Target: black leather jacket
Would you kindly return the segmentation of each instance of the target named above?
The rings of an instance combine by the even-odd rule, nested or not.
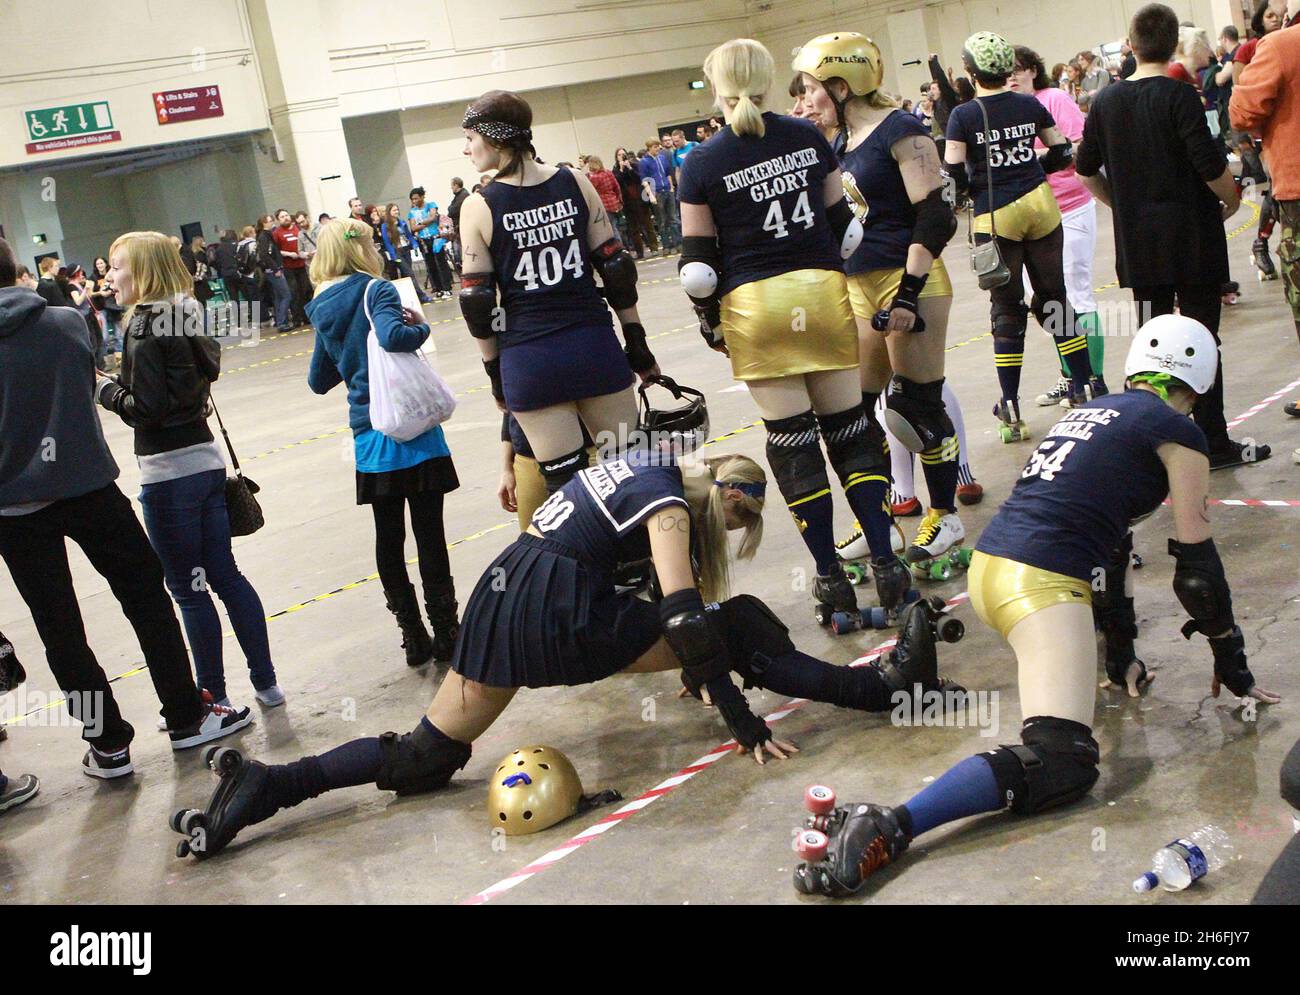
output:
[[[210,383],[217,379],[220,369],[220,344],[216,338],[203,334],[202,308],[188,297],[178,306],[159,304],[136,307],[125,332],[120,376],[102,381],[95,391],[100,405],[117,414],[135,430],[135,454],[152,455],[206,442],[214,438],[207,424]]]

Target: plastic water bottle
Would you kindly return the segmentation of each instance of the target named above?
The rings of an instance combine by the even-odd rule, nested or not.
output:
[[[1206,826],[1187,837],[1176,839],[1157,852],[1152,859],[1152,870],[1145,873],[1133,882],[1133,890],[1140,893],[1152,890],[1158,884],[1168,891],[1181,891],[1210,872],[1218,869],[1226,864],[1231,854],[1232,846],[1226,833],[1216,826]]]

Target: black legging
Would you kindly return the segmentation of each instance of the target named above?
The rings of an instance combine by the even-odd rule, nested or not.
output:
[[[398,591],[410,583],[404,555],[406,534],[405,509],[409,503],[412,529],[416,540],[420,577],[426,596],[450,578],[450,567],[443,520],[444,495],[440,492],[426,491],[410,497],[380,497],[373,499],[372,506],[376,535],[376,560],[381,582],[385,590]]]
[[[1190,317],[1205,325],[1218,344],[1222,302],[1219,286],[1133,286],[1132,292],[1138,307],[1138,319],[1140,323],[1154,316],[1173,313],[1175,300],[1180,314]],[[1211,451],[1222,450],[1229,440],[1224,411],[1222,359],[1220,355],[1213,387],[1198,399],[1193,411],[1193,419],[1206,435]]]

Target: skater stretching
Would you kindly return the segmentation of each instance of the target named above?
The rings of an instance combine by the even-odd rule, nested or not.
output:
[[[1086,336],[1080,335],[1063,272],[1063,233],[1060,210],[1046,176],[1073,164],[1072,147],[1047,109],[1030,95],[1008,91],[1008,81],[1015,68],[1015,50],[1002,36],[989,32],[979,32],[966,39],[962,60],[976,83],[977,98],[955,108],[949,120],[945,150],[946,168],[956,183],[959,197],[969,192],[974,199],[974,236],[977,243],[995,242],[1010,278],[990,290],[995,365],[1003,397],[994,410],[1002,422],[1000,436],[1005,443],[1029,438],[1020,413],[1019,390],[1028,318],[1030,311],[1052,336],[1070,374],[1070,404],[1075,405],[1106,389],[1093,379]],[[1035,287],[1030,306],[1024,304],[1023,273],[1027,271]],[[1048,149],[1041,158],[1034,153],[1035,137]]]
[[[910,564],[921,565],[963,543],[966,531],[957,513],[958,439],[944,399],[945,343],[953,289],[940,255],[957,227],[951,202],[944,199],[939,154],[926,126],[882,90],[883,70],[879,48],[870,38],[848,31],[815,37],[801,49],[792,66],[802,74],[805,101],[821,119],[836,121],[848,134],[841,161],[847,198],[864,229],[863,240],[844,265],[858,335],[863,406],[874,427],[876,403],[888,387],[884,424],[910,453],[919,453],[930,496],[930,507],[905,555]]]
[[[1092,734],[1096,662],[1091,582],[1096,564],[1108,564],[1103,593],[1122,599],[1125,564],[1108,563],[1133,518],[1150,513],[1170,496],[1176,536],[1168,545],[1176,560],[1173,590],[1191,618],[1182,631],[1207,635],[1214,660],[1212,694],[1225,685],[1232,694],[1276,704],[1278,696],[1257,686],[1247,664],[1243,635],[1234,618],[1230,590],[1210,530],[1207,508],[1209,466],[1205,436],[1187,414],[1214,382],[1219,350],[1209,330],[1191,318],[1167,315],[1148,321],[1136,338],[1125,365],[1127,391],[1090,402],[1062,417],[1032,454],[1015,488],[977,543],[969,579],[972,606],[982,620],[1010,642],[1018,663],[1022,724],[1021,741],[965,759],[904,804],[893,808],[862,803],[836,808],[823,793],[817,823],[831,838],[800,838],[806,861],[795,870],[796,890],[842,896],[856,892],[871,873],[899,858],[915,838],[953,820],[1006,808],[1027,815],[1082,798],[1098,779],[1099,747]],[[1122,684],[1134,695],[1152,679],[1140,660],[1115,661],[1107,658],[1108,683]]]
[[[727,42],[710,53],[703,68],[728,125],[684,160],[680,185],[684,239],[679,268],[682,285],[697,310],[706,343],[730,356],[734,377],[746,384],[767,429],[766,453],[772,473],[815,564],[814,595],[818,619],[825,625],[834,613],[856,614],[856,595],[836,552],[827,458],[866,534],[881,608],[892,615],[903,604],[911,578],[892,550],[888,500],[889,470],[882,435],[863,406],[858,375],[858,343],[843,265],[862,239],[862,228],[844,197],[838,164],[828,143],[811,122],[761,110],[772,84],[773,58],[759,42],[743,39]]]
[[[638,315],[635,261],[622,245],[594,187],[583,173],[538,163],[532,144],[532,110],[522,96],[493,90],[474,102],[464,115],[465,151],[478,171],[498,170],[491,183],[463,203],[460,218],[464,263],[459,302],[468,328],[478,342],[496,401],[513,414],[532,445],[549,492],[554,491],[589,462],[583,426],[607,455],[617,452],[638,427],[633,371],[644,380],[659,372]],[[620,351],[609,313],[611,306],[619,316],[626,348]]]
[[[492,725],[520,688],[586,684],[621,673],[681,670],[687,687],[710,698],[736,739],[738,752],[750,752],[759,763],[795,752],[793,744],[775,739],[767,725],[750,711],[730,672],[739,673],[747,685],[866,711],[887,711],[898,694],[939,688],[934,638],[960,638],[929,601],[910,607],[895,648],[878,666],[854,668],[833,665],[796,651],[782,622],[759,600],[744,594],[705,608],[705,602],[726,596],[730,566],[729,531],[743,530],[737,556],[749,559],[761,541],[765,475],[748,457],[689,458],[678,465],[663,455],[638,451],[584,470],[551,495],[534,515],[529,529],[503,551],[485,572],[467,602],[451,668],[422,721],[410,732],[355,740],[328,752],[284,765],[263,765],[232,750],[207,755],[221,780],[206,809],[176,812],[171,827],[185,835],[177,854],[212,857],[246,827],[330,789],[366,784],[406,794],[439,789],[470,760],[472,743]],[[614,591],[615,565],[645,555],[651,556],[664,596],[658,604]]]

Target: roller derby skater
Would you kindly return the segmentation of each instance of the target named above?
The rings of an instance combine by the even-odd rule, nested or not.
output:
[[[892,489],[891,494],[891,509],[895,518],[908,517],[922,517],[922,505],[916,495],[915,456],[886,430],[886,439],[891,462]],[[956,498],[961,505],[971,506],[981,503],[985,491],[974,475],[970,465],[962,412],[949,383],[945,381],[942,394],[945,406],[953,422],[958,445]],[[883,399],[876,406],[877,421],[882,418],[885,405]]]
[[[492,725],[520,688],[588,684],[614,675],[680,670],[684,684],[714,704],[742,751],[760,763],[792,755],[795,745],[774,738],[766,723],[752,713],[731,675],[738,674],[746,685],[863,711],[889,711],[896,692],[939,687],[933,647],[925,628],[907,636],[879,666],[857,668],[834,665],[797,651],[775,613],[753,596],[727,597],[732,553],[727,533],[742,531],[735,556],[750,559],[760,542],[766,480],[762,468],[743,455],[682,460],[638,450],[579,472],[539,506],[527,531],[509,545],[485,571],[467,602],[450,670],[420,723],[409,733],[359,739],[289,764],[263,764],[233,752],[212,752],[207,759],[222,780],[205,807],[178,811],[170,826],[185,837],[180,853],[202,859],[216,855],[245,828],[328,790],[368,784],[403,795],[439,789],[470,760],[472,743]],[[651,557],[663,596],[658,604],[615,590],[615,568],[643,553]],[[940,620],[942,638],[957,638],[951,620]]]
[[[595,188],[582,172],[538,163],[532,143],[532,109],[521,96],[503,91],[490,91],[469,107],[462,122],[467,141],[465,151],[478,171],[497,170],[492,182],[464,201],[459,224],[463,255],[460,307],[467,326],[478,343],[495,400],[514,415],[531,444],[549,493],[590,463],[584,440],[584,426],[604,456],[616,455],[638,426],[634,383],[660,373],[638,314],[636,261],[619,240]],[[625,348],[620,350],[609,312],[612,307],[621,325]]]
[[[879,49],[871,39],[857,33],[841,32],[816,37],[800,49],[793,66],[803,77],[806,103],[824,120],[836,120],[847,136],[841,158],[845,191],[865,234],[845,265],[858,333],[864,407],[874,419],[883,393],[879,419],[888,433],[891,459],[897,463],[896,449],[919,455],[930,498],[930,506],[917,534],[921,541],[946,548],[951,536],[965,533],[957,513],[959,434],[953,420],[961,418],[955,395],[946,386],[944,376],[946,334],[953,289],[940,255],[957,227],[950,198],[946,200],[938,150],[927,128],[882,90],[883,71]],[[933,522],[945,523],[937,532]]]
[[[771,55],[755,41],[736,40],[714,50],[704,68],[728,125],[683,160],[679,183],[684,242],[678,269],[682,285],[700,318],[701,333],[710,347],[729,355],[734,377],[746,384],[765,424],[768,465],[816,566],[812,586],[816,619],[826,626],[834,614],[857,615],[857,597],[837,555],[827,461],[834,470],[849,505],[864,526],[882,609],[896,613],[907,586],[896,583],[899,566],[891,549],[887,463],[882,432],[864,406],[858,378],[858,341],[843,266],[862,240],[862,227],[845,199],[838,162],[825,138],[810,120],[789,118],[764,110],[774,71]]]
[[[962,61],[976,84],[976,98],[954,109],[947,124],[945,164],[959,195],[969,191],[974,197],[973,236],[977,245],[995,242],[1009,278],[990,289],[995,364],[1002,396],[994,408],[1000,438],[1006,444],[1031,438],[1022,417],[1019,391],[1028,318],[1031,312],[1052,338],[1069,374],[1071,404],[1084,403],[1098,391],[1088,353],[1088,339],[1080,330],[1063,269],[1064,232],[1061,211],[1048,176],[1073,167],[1072,145],[1046,106],[1029,94],[1012,92],[1007,85],[1017,66],[1016,52],[1004,38],[991,32],[979,32],[966,39]],[[1026,272],[1035,288],[1030,305],[1024,304],[1024,279]],[[1042,156],[1034,154],[1035,139],[1047,149]],[[985,142],[989,131],[1004,137]]]
[[[917,837],[951,821],[1007,808],[1027,816],[1083,798],[1099,777],[1100,752],[1091,730],[1097,687],[1091,565],[1110,562],[1123,547],[1129,521],[1171,499],[1176,537],[1168,545],[1176,561],[1173,590],[1190,617],[1182,633],[1207,635],[1214,659],[1211,689],[1275,704],[1279,696],[1258,687],[1248,667],[1243,636],[1234,619],[1230,590],[1210,532],[1207,510],[1209,468],[1205,435],[1188,417],[1198,396],[1212,387],[1218,363],[1218,347],[1209,331],[1189,317],[1166,315],[1150,320],[1135,339],[1125,364],[1126,391],[1087,403],[1058,421],[1035,451],[1016,486],[978,542],[968,585],[976,614],[1009,641],[1018,661],[1022,741],[964,759],[904,804],[892,807],[864,803],[839,806],[824,791],[809,799],[829,840],[801,839],[805,860],[795,871],[796,890],[841,896],[855,893],[872,873],[900,858]],[[1136,656],[1124,666],[1123,683],[1134,694],[1149,677]],[[1124,662],[1108,657],[1108,674]],[[1111,483],[1104,491],[1090,484],[1100,479]]]

